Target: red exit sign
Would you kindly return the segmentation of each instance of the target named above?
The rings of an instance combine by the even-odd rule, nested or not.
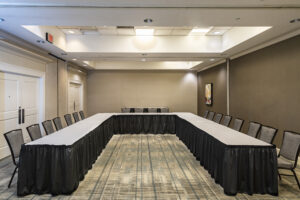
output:
[[[49,33],[46,33],[46,41],[51,42],[49,43],[53,43],[53,35]]]

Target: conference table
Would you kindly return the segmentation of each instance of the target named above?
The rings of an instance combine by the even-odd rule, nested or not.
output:
[[[22,196],[30,194],[40,194],[49,193],[53,195],[64,194],[70,194],[77,189],[79,183],[84,177],[114,134],[138,134],[142,133],[161,134],[167,133],[176,135],[189,149],[200,163],[209,173],[216,183],[222,186],[226,195],[234,195],[241,193],[255,194],[253,193],[278,195],[277,162],[276,147],[252,137],[206,119],[190,113],[99,113],[85,119],[54,133],[23,145],[20,152],[17,191],[18,196]]]

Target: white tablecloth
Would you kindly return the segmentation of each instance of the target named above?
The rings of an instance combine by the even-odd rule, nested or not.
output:
[[[204,131],[223,143],[227,145],[243,145],[266,146],[271,146],[267,143],[237,131],[201,117],[191,113],[177,112],[172,113],[99,113],[58,131],[50,135],[45,136],[39,139],[26,144],[27,145],[71,145],[99,126],[102,123],[106,120],[115,115],[176,115],[192,124],[196,127]]]

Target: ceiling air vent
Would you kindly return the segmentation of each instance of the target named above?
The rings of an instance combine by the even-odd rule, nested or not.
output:
[[[117,29],[134,29],[134,26],[117,26]]]

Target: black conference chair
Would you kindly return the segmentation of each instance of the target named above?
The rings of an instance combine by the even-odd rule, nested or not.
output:
[[[143,108],[134,108],[134,112],[137,113],[143,113]]]
[[[243,125],[244,121],[243,119],[235,118],[233,126],[233,129],[237,131],[240,131]]]
[[[75,123],[81,120],[79,118],[78,112],[73,112],[75,113],[72,113]]]
[[[204,113],[203,117],[205,118],[209,117],[208,116],[209,111],[207,109]]]
[[[63,128],[62,123],[60,117],[57,117],[52,120],[54,124],[57,131],[62,129]]]
[[[219,124],[221,120],[223,115],[220,113],[218,113],[215,117],[213,121]]]
[[[215,113],[211,111],[210,111],[208,115],[207,119],[212,120],[213,120]]]
[[[72,119],[71,114],[67,114],[65,115],[64,116],[65,120],[68,127],[69,126],[73,124],[73,123]]]
[[[282,169],[291,170],[293,174],[294,175],[286,174],[280,174],[278,170],[278,174],[281,181],[281,175],[288,176],[294,176],[298,185],[299,189],[300,189],[299,179],[298,181],[297,175],[294,169],[297,167],[297,163],[300,150],[300,134],[298,133],[293,132],[289,131],[284,131],[283,136],[282,147],[281,145],[280,151],[278,157],[278,169]]]
[[[121,108],[121,112],[124,113],[129,113],[130,112],[130,108]]]
[[[85,115],[83,111],[79,111],[79,112],[81,119],[81,120],[85,119]]]
[[[169,112],[169,108],[163,107],[162,109],[161,107],[161,112],[164,113],[168,113]]]
[[[147,108],[143,108],[143,113],[148,113],[149,111],[149,109]]]
[[[42,123],[42,124],[47,135],[52,134],[54,131],[55,133],[55,131],[53,127],[52,122],[51,120],[47,120],[43,122]]]
[[[256,122],[249,122],[249,127],[247,132],[247,136],[248,135],[252,137],[256,138],[260,130],[261,126],[262,125]]]
[[[265,142],[272,144],[275,137],[277,133],[278,129],[272,127],[264,126],[264,124],[261,128],[259,137],[257,138]]]
[[[147,110],[151,113],[157,113],[157,108],[150,108]]]
[[[41,130],[40,131],[40,126],[39,124],[36,124],[32,125],[26,128],[32,141],[36,140],[42,137]]]
[[[8,188],[10,188],[12,181],[19,166],[19,158],[21,147],[24,143],[24,137],[23,139],[22,129],[16,129],[18,130],[13,130],[4,134],[4,136],[8,144],[11,154],[13,162],[13,163],[15,166],[12,176],[8,185]]]
[[[221,124],[227,127],[229,127],[232,117],[228,115],[225,115],[223,118],[223,122]]]

